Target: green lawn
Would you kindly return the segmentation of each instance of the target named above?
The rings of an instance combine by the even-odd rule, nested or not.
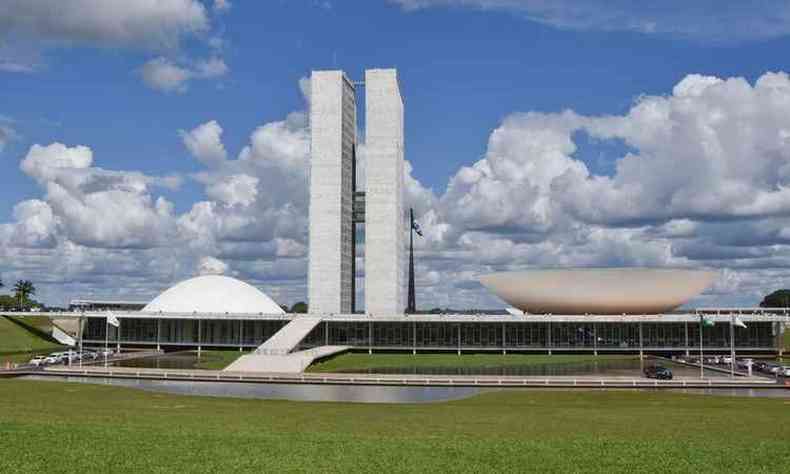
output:
[[[375,353],[371,355],[366,353],[345,353],[321,362],[317,362],[308,368],[307,372],[333,372],[339,370],[366,370],[372,368],[413,367],[495,367],[538,365],[552,363],[568,363],[623,359],[633,358],[633,355],[624,356],[620,355],[600,355],[596,357],[590,354],[568,355],[523,354],[466,354],[458,355],[454,353],[430,353],[413,355],[409,353]]]
[[[378,472],[648,472],[786,472],[790,459],[790,402],[786,399],[756,399],[674,394],[663,392],[501,391],[455,402],[397,405],[271,401],[169,395],[116,387],[71,383],[0,380],[0,437],[3,447],[0,457],[0,472]]]
[[[195,364],[195,368],[199,369],[218,370],[222,370],[233,362],[243,354],[249,354],[249,352],[241,352],[237,350],[210,350],[206,351],[201,351],[200,361]]]
[[[54,351],[62,347],[42,332],[40,318],[32,319],[22,319],[12,320],[6,317],[0,317],[0,363],[9,360],[17,362],[31,358],[31,354]]]

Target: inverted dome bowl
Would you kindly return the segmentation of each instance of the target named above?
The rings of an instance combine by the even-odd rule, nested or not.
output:
[[[484,286],[511,305],[526,312],[536,314],[661,314],[675,309],[703,291],[712,284],[718,273],[714,271],[658,268],[580,268],[576,269],[547,269],[497,273],[480,276],[479,280]]]

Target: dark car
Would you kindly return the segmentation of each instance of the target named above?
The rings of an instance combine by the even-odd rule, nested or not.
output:
[[[644,369],[644,373],[645,377],[650,378],[661,380],[672,380],[673,376],[672,371],[668,368],[661,366],[650,366]]]

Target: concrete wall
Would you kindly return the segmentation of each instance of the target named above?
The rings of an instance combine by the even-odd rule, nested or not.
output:
[[[365,78],[366,100],[366,168],[365,263],[365,313],[376,315],[403,313],[406,305],[405,236],[406,229],[403,202],[403,160],[404,154],[403,123],[403,102],[400,94],[396,69],[375,69],[366,71]]]
[[[349,313],[352,308],[352,244],[353,234],[351,217],[352,205],[352,158],[356,141],[356,107],[354,87],[341,71],[313,71],[311,79],[311,108],[310,112],[311,144],[309,226],[308,300],[310,313]]]

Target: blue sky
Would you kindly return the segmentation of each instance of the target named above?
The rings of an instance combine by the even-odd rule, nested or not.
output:
[[[436,207],[437,223],[447,221],[457,232],[454,242],[425,243],[425,273],[445,274],[439,262],[456,252],[476,254],[453,280],[425,284],[437,286],[423,297],[441,304],[453,300],[449,293],[478,270],[506,269],[481,257],[491,242],[469,249],[474,230],[486,229],[488,239],[500,242],[496,229],[506,227],[526,235],[535,230],[527,217],[491,226],[450,217],[448,183],[461,170],[491,153],[491,134],[519,112],[540,112],[552,117],[568,109],[581,117],[625,116],[643,97],[664,98],[690,73],[719,78],[743,78],[751,85],[766,73],[786,71],[790,44],[790,16],[783,2],[752,3],[746,8],[739,2],[701,2],[689,8],[685,2],[668,2],[672,8],[638,9],[629,2],[558,2],[556,11],[546,11],[541,2],[508,0],[286,1],[201,3],[196,0],[168,0],[172,8],[152,13],[174,18],[123,36],[114,30],[105,12],[84,27],[65,26],[38,8],[12,0],[0,2],[0,60],[0,125],[11,131],[0,154],[7,168],[0,178],[0,221],[15,226],[14,207],[24,200],[42,200],[54,208],[44,183],[19,167],[32,146],[60,142],[68,147],[89,146],[95,167],[156,177],[179,176],[180,186],[145,191],[152,201],[161,196],[173,204],[173,220],[190,212],[196,202],[214,199],[194,174],[207,170],[184,145],[181,134],[213,120],[222,126],[221,143],[234,160],[259,126],[280,121],[306,107],[298,82],[314,69],[342,68],[353,78],[361,78],[366,67],[397,67],[406,108],[406,156],[421,190],[433,192],[423,208]],[[572,214],[588,232],[626,232],[617,239],[653,242],[644,235],[664,232],[663,225],[695,224],[695,246],[710,238],[704,227],[742,209],[678,209],[676,214],[648,218],[652,227],[636,238],[631,227],[622,230],[617,217],[593,217],[576,208]],[[617,162],[627,153],[640,151],[626,142],[637,138],[606,131],[592,138],[586,125],[572,125],[576,148],[569,156],[585,164],[592,175],[616,179]],[[784,240],[771,241],[754,252],[773,259],[727,265],[727,258],[703,264],[725,269],[749,267],[736,278],[744,295],[737,301],[752,301],[768,285],[781,284],[784,273],[765,275],[782,265]],[[278,254],[260,258],[265,271],[222,257],[217,238],[210,251],[203,247],[184,259],[214,258],[286,300],[298,298],[303,287],[283,291],[282,276],[270,268]],[[562,228],[562,244],[545,236],[538,242],[554,242],[550,253],[557,262],[604,265],[610,262],[657,263],[623,250],[609,260],[578,262],[565,238],[580,227]],[[155,272],[146,286],[147,269],[118,270],[129,282],[125,290],[141,296],[153,295],[166,279],[186,276],[190,263],[172,273]],[[191,75],[169,89],[144,80],[144,66],[157,57]],[[49,231],[49,250],[71,242],[97,253],[125,247],[80,238],[61,221]],[[83,284],[67,291],[113,294],[112,281],[90,274],[98,263],[85,270],[71,270]],[[25,275],[26,264],[4,263],[0,271],[6,281]],[[520,266],[546,265],[537,248],[524,249]],[[783,201],[775,210],[749,214],[755,223],[785,214]],[[462,301],[481,305],[498,303],[479,292],[470,292]],[[224,66],[213,72],[202,72],[201,60],[220,59]],[[65,296],[56,279],[44,291],[54,299]],[[92,0],[60,1],[67,8],[91,8]],[[154,31],[171,40],[168,45],[146,43]],[[33,28],[22,14],[43,16]],[[657,262],[662,265],[693,265],[685,260]],[[6,256],[18,255],[16,246],[5,244]],[[273,236],[303,244],[304,237]],[[778,236],[785,222],[771,220]],[[673,250],[693,245],[667,241]],[[202,9],[203,20],[194,20],[195,5]],[[292,282],[299,280],[300,270],[288,271]],[[47,258],[65,258],[61,250]],[[530,239],[513,237],[510,244]],[[764,273],[749,276],[755,267]],[[519,133],[530,134],[531,124]]]

